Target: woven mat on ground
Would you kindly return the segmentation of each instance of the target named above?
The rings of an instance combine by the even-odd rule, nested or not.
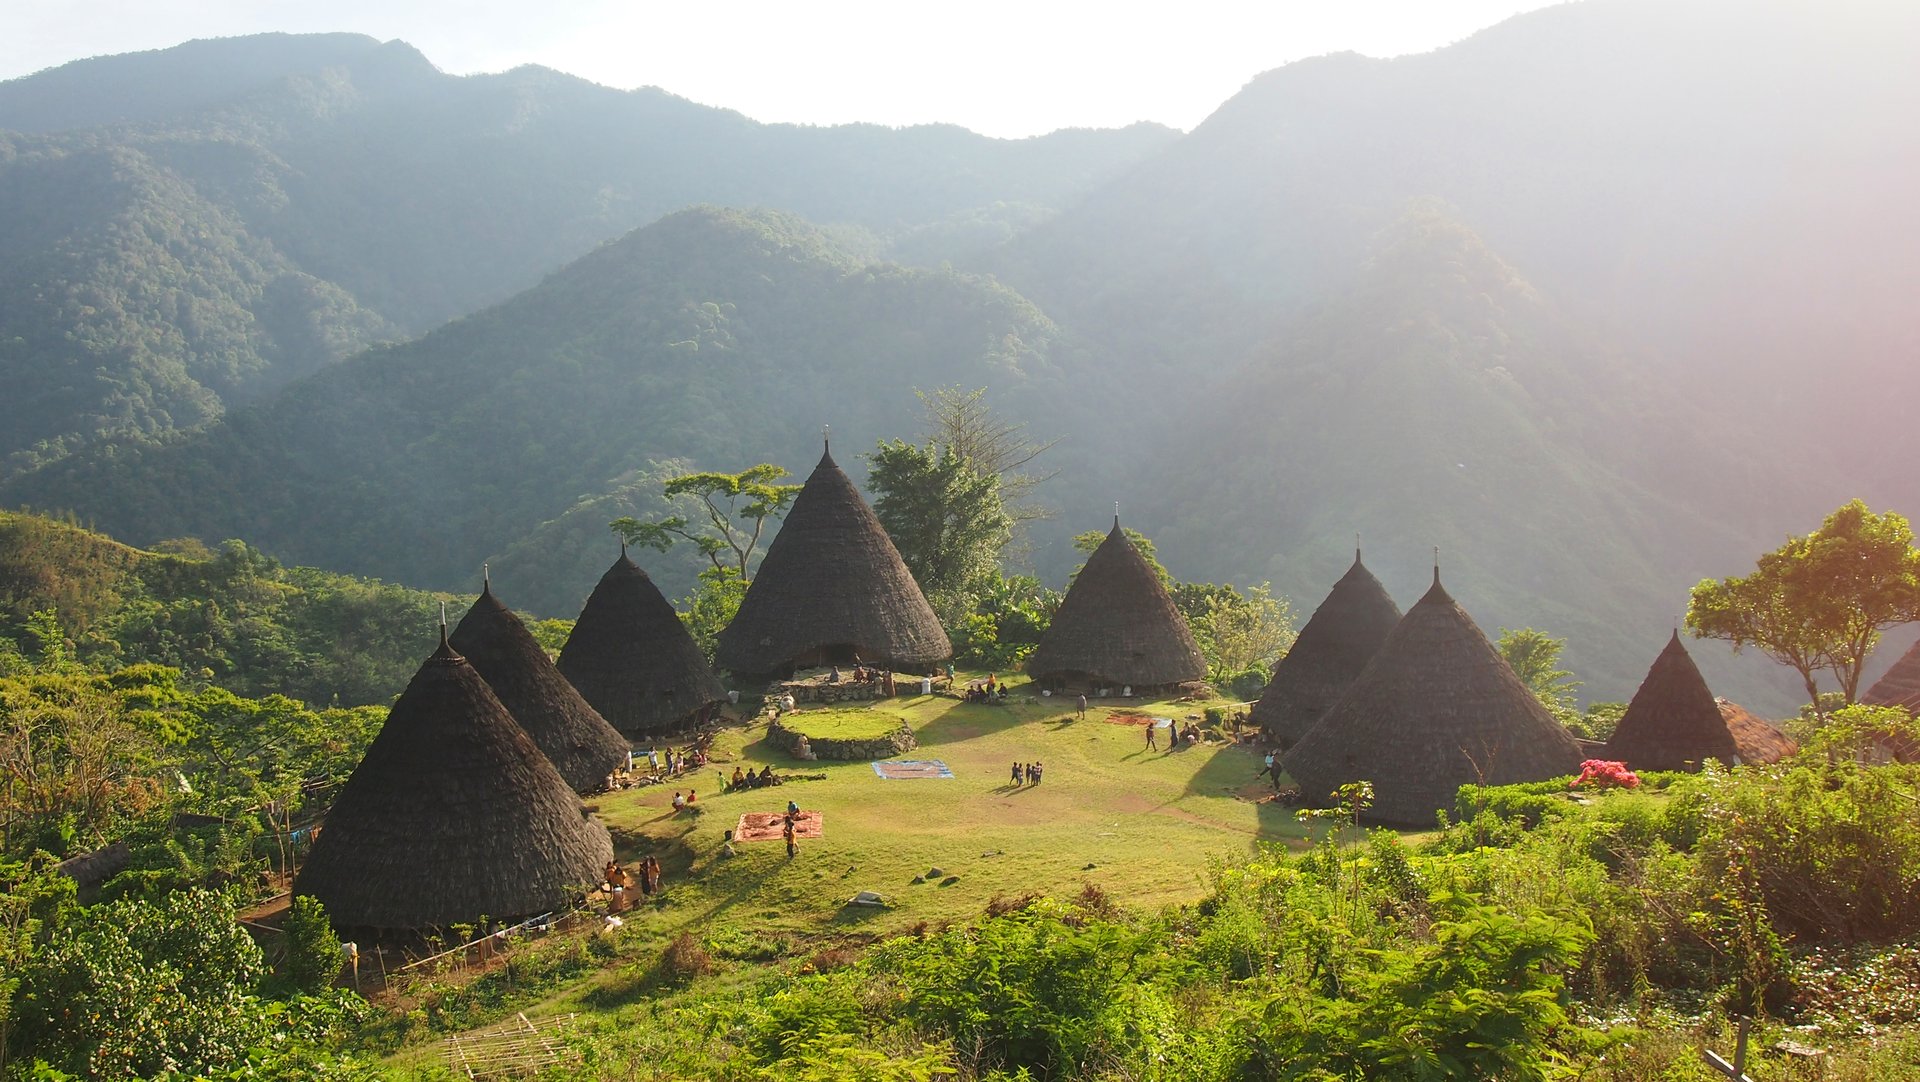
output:
[[[784,838],[784,813],[771,813],[749,812],[742,815],[735,829],[735,841],[754,841],[779,840]],[[796,819],[796,838],[821,838],[823,829],[822,813],[818,811],[801,811]]]
[[[893,760],[872,762],[872,767],[879,777],[890,780],[939,778],[952,779],[954,775],[945,763],[939,760]]]
[[[1108,713],[1106,721],[1111,724],[1140,726],[1151,725],[1157,728],[1170,728],[1173,724],[1171,719],[1163,717],[1152,717],[1140,714],[1124,713]]]

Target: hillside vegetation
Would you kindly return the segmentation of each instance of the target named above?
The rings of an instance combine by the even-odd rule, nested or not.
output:
[[[283,695],[317,705],[385,704],[400,692],[431,645],[440,603],[449,597],[310,568],[286,567],[240,541],[229,541],[213,552],[195,542],[163,546],[170,551],[142,551],[68,522],[22,513],[0,512],[0,676],[41,664],[57,670],[66,664],[108,672],[147,664],[178,669],[195,685],[215,684],[247,696]]]
[[[0,84],[0,330],[0,379],[23,390],[0,405],[0,473],[56,458],[101,435],[153,435],[192,427],[373,343],[421,333],[536,284],[543,274],[658,216],[698,202],[780,207],[843,227],[858,244],[879,251],[895,242],[929,263],[993,245],[1174,136],[1150,124],[1005,142],[949,127],[774,127],[651,89],[620,92],[537,67],[467,78],[444,75],[409,45],[344,34],[234,38],[75,63]]]

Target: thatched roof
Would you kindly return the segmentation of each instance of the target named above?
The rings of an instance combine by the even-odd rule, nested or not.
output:
[[[1364,566],[1357,548],[1354,562],[1312,616],[1291,647],[1275,666],[1272,677],[1249,716],[1285,749],[1298,742],[1347,689],[1400,621],[1402,613],[1375,577]]]
[[[449,638],[452,648],[468,660],[515,719],[576,792],[587,793],[601,789],[610,773],[625,762],[629,745],[559,671],[519,619],[491,593],[490,582]]]
[[[708,705],[726,700],[726,692],[679,617],[650,577],[628,557],[623,546],[620,556],[599,581],[579,615],[558,657],[558,669],[614,728],[635,737],[650,736],[679,729],[688,718]]]
[[[1116,515],[1113,528],[1082,567],[1027,663],[1027,670],[1036,680],[1067,679],[1141,688],[1170,685],[1204,678],[1207,667],[1191,631],[1152,567],[1125,536]]]
[[[1770,722],[1764,720],[1725,698],[1716,698],[1716,706],[1739,750],[1742,762],[1768,764],[1798,752],[1798,743]]]
[[[1376,794],[1370,817],[1393,824],[1432,825],[1437,811],[1452,808],[1459,787],[1472,783],[1503,784],[1542,780],[1576,772],[1582,756],[1573,738],[1526,688],[1472,620],[1443,589],[1436,571],[1433,587],[1402,619],[1353,684],[1307,735],[1283,756],[1285,766],[1309,800],[1327,801],[1341,784],[1371,780]]]
[[[339,927],[407,930],[531,915],[564,905],[577,890],[598,881],[613,848],[606,829],[588,817],[576,795],[469,663],[443,640],[440,647],[419,669],[339,795],[293,889],[317,897]]]
[[[1744,758],[1699,670],[1680,641],[1677,629],[1653,664],[1607,743],[1604,758],[1622,761],[1632,768],[1651,770],[1696,770],[1709,757],[1734,766]]]
[[[1858,701],[1866,705],[1903,707],[1920,717],[1920,642],[1916,642]]]
[[[732,623],[720,634],[716,653],[719,666],[743,675],[784,675],[797,666],[849,661],[855,654],[866,663],[921,672],[952,655],[951,645],[945,631],[871,509],[828,452],[822,458],[795,499]]]

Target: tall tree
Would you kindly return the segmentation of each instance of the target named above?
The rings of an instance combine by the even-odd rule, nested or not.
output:
[[[644,545],[665,553],[677,540],[692,543],[717,571],[733,570],[743,582],[750,578],[751,564],[768,521],[781,515],[801,489],[800,485],[777,483],[789,473],[775,464],[761,463],[738,473],[697,472],[669,478],[663,487],[666,497],[692,503],[695,508],[692,518],[681,513],[646,522],[627,515],[609,522],[610,528],[630,545]]]
[[[986,400],[986,388],[967,390],[954,386],[915,392],[922,405],[924,425],[933,444],[950,449],[977,472],[997,479],[1001,503],[1016,526],[1046,518],[1050,512],[1032,500],[1035,488],[1054,474],[1030,472],[1029,467],[1040,456],[1058,444],[1058,438],[1038,443],[1025,437],[1025,423],[1009,422],[995,414]]]
[[[1574,713],[1575,692],[1581,685],[1571,672],[1558,668],[1566,641],[1529,627],[1518,629],[1502,629],[1496,645],[1498,651],[1526,687],[1552,712],[1564,721]]]
[[[874,512],[922,588],[932,598],[955,600],[969,597],[984,582],[998,575],[1000,553],[1011,539],[1014,522],[1002,503],[1001,484],[994,474],[979,470],[953,447],[936,441],[919,446],[899,439],[881,442],[868,456],[870,467],[868,482],[875,495]]]
[[[1810,702],[1819,703],[1816,674],[1823,669],[1833,674],[1847,705],[1856,701],[1862,666],[1885,628],[1920,619],[1920,558],[1908,520],[1895,512],[1876,514],[1856,499],[1831,513],[1817,530],[1803,537],[1791,537],[1780,549],[1761,555],[1754,573],[1741,577],[1703,581],[1693,588],[1686,624],[1695,636],[1730,641],[1737,650],[1751,646],[1800,673]]]

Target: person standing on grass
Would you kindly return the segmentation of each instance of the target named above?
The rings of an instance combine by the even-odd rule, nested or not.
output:
[[[1037,760],[1031,765],[1029,773],[1030,780],[1033,785],[1037,785],[1041,782],[1043,775],[1043,764]]]
[[[1148,718],[1146,728],[1146,750],[1158,750],[1157,739],[1157,723],[1154,719]]]
[[[788,860],[796,858],[797,850],[796,829],[793,817],[789,816],[785,821],[783,829],[783,835],[787,850]]]
[[[1088,703],[1085,693],[1078,695],[1077,704],[1078,718],[1085,719]]]
[[[1012,765],[1011,772],[1011,784],[1016,787],[1022,785],[1023,771],[1022,764],[1016,762]]]

